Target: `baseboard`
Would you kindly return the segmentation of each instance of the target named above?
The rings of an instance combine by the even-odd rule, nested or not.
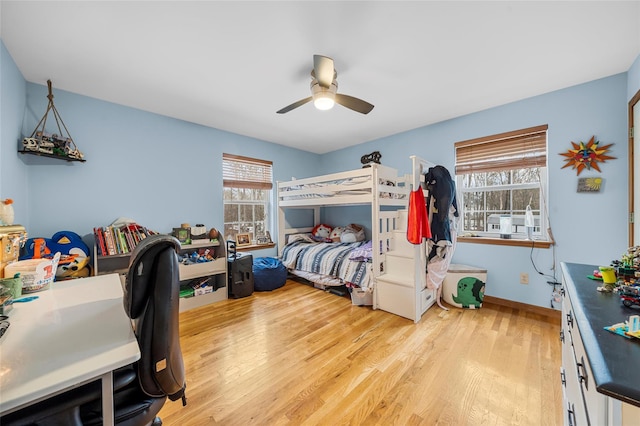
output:
[[[561,311],[549,308],[526,304],[524,303],[508,300],[486,295],[483,296],[483,304],[490,304],[507,307],[537,314],[548,318],[551,320],[561,322]]]

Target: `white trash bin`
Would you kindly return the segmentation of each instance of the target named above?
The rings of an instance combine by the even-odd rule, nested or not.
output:
[[[487,270],[480,268],[467,265],[455,264],[450,264],[448,270],[447,274],[443,282],[442,298],[448,304],[458,308],[477,309],[482,307],[483,300],[487,275]]]

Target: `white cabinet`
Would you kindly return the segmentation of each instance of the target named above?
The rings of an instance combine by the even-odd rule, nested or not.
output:
[[[632,342],[603,330],[604,326],[615,323],[614,319],[626,313],[620,306],[619,298],[613,294],[601,294],[596,291],[596,284],[586,278],[595,267],[586,265],[568,264],[562,263],[564,293],[562,307],[562,320],[560,336],[562,343],[562,364],[560,372],[563,394],[564,426],[577,426],[640,425],[640,411],[637,388],[635,384],[637,369],[620,368],[620,364],[636,365],[637,361],[637,342]],[[611,353],[621,357],[630,356],[631,361],[625,363],[623,358],[612,360]],[[632,395],[623,393],[633,388]],[[624,390],[619,395],[615,390]],[[600,375],[595,375],[593,371],[598,371]]]
[[[563,375],[563,388],[565,419],[565,425],[605,425],[603,417],[604,412],[603,407],[606,396],[598,393],[595,388],[593,376],[575,319],[575,313],[572,306],[569,294],[565,292],[562,307],[562,364],[561,371]]]

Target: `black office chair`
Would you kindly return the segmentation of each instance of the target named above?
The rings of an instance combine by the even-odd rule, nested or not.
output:
[[[140,347],[141,357],[136,363],[114,372],[114,415],[116,424],[124,426],[163,424],[157,415],[168,397],[172,401],[180,399],[186,405],[185,389],[186,385],[184,368],[179,339],[179,282],[177,252],[181,245],[176,238],[166,235],[153,235],[143,240],[132,253],[125,285],[123,302],[126,314],[132,319],[135,333]],[[0,418],[2,426],[17,425],[102,425],[101,385],[98,380]]]

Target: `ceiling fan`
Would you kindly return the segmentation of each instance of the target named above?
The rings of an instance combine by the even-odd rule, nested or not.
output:
[[[311,73],[312,80],[310,85],[312,96],[300,100],[277,111],[278,114],[284,114],[313,100],[316,108],[322,110],[327,110],[333,108],[334,102],[360,113],[365,114],[369,113],[375,106],[363,100],[348,95],[338,94],[337,72],[334,67],[333,59],[320,55],[314,55],[314,67]]]

